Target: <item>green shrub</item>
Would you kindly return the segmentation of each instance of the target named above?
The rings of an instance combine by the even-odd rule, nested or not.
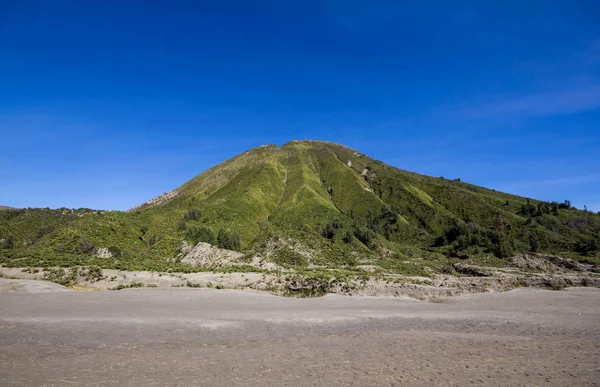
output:
[[[92,267],[88,268],[87,273],[83,273],[83,277],[91,282],[99,281],[100,280],[104,279],[101,268],[93,266],[95,267]]]
[[[336,233],[336,228],[330,223],[328,223],[324,228],[321,233],[322,236],[328,239],[332,239],[335,237]]]
[[[36,242],[40,239],[49,234],[55,231],[55,229],[54,227],[49,225],[50,226],[46,226],[39,228],[35,238],[33,242],[35,243]]]
[[[354,236],[360,241],[367,246],[370,246],[373,241],[374,241],[375,237],[375,233],[370,229],[366,227],[355,227],[354,232]]]
[[[345,243],[351,243],[354,239],[354,235],[349,231],[345,231],[343,236],[342,238]]]
[[[189,242],[195,245],[196,244],[202,242],[208,243],[215,246],[217,242],[214,233],[210,228],[203,226],[198,226],[194,225],[189,227],[188,227],[186,232],[185,239]]]
[[[599,244],[597,240],[592,238],[588,239],[583,239],[578,242],[576,246],[576,251],[582,254],[588,254],[597,251],[599,248]]]
[[[514,243],[512,237],[507,234],[501,234],[493,230],[486,229],[473,222],[466,223],[456,222],[451,227],[447,228],[445,232],[435,240],[434,245],[439,247],[448,245],[459,251],[468,249],[474,247],[482,247],[494,253],[497,257],[504,258],[514,255]]]
[[[2,247],[4,249],[12,249],[14,245],[14,238],[11,236],[10,236],[3,240]]]
[[[153,246],[159,241],[154,233],[153,235],[151,235],[148,241],[148,246]]]
[[[298,253],[290,248],[286,246],[284,246],[277,251],[275,256],[274,261],[277,265],[285,267],[300,266],[306,266],[308,263],[307,259],[302,255]]]
[[[199,210],[195,209],[191,209],[187,211],[182,220],[185,221],[195,221],[200,220],[201,216],[201,212]]]
[[[78,244],[75,249],[75,253],[82,254],[86,254],[92,252],[95,248],[94,244],[93,244],[87,240],[85,236],[82,236]]]
[[[496,247],[496,249],[495,254],[500,258],[508,258],[514,255],[514,251],[511,242],[508,238],[500,238]]]
[[[529,234],[530,250],[533,252],[537,252],[540,248],[540,241],[538,237],[534,232],[530,232]]]
[[[218,231],[217,241],[218,247],[223,249],[234,250],[238,251],[240,248],[240,239],[239,234],[233,233],[228,232],[222,229]]]
[[[562,203],[558,204],[558,208],[561,209],[570,209],[571,207],[571,202],[567,199]]]
[[[111,254],[113,258],[117,258],[121,257],[122,253],[121,249],[118,247],[114,246],[110,246],[109,245],[108,250]]]
[[[114,288],[110,289],[111,290],[119,290],[131,288],[141,288],[146,286],[142,283],[138,282],[133,282],[133,283],[125,285],[126,284],[122,284]]]

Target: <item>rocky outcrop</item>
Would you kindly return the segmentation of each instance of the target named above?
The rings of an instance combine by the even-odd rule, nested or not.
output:
[[[515,256],[510,259],[511,263],[519,268],[524,269],[547,272],[558,270],[564,270],[580,272],[585,272],[591,270],[593,265],[585,264],[568,259],[559,257],[540,254],[529,253],[527,254],[520,254]]]
[[[109,249],[104,247],[102,248],[98,248],[95,254],[96,257],[101,258],[112,258],[112,254],[109,250]]]
[[[134,207],[129,210],[129,212],[131,212],[139,210],[148,206],[152,206],[161,204],[166,202],[175,197],[179,194],[179,192],[176,188],[175,190],[170,191],[163,194],[157,197],[153,198],[142,204],[138,206]]]
[[[176,259],[183,263],[195,266],[202,266],[207,268],[228,266],[238,262],[239,260],[244,254],[234,251],[218,248],[207,243],[201,242],[194,246],[191,246],[184,242]]]

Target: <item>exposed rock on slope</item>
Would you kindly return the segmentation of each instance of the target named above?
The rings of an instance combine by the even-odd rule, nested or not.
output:
[[[194,266],[202,266],[207,268],[229,266],[239,261],[237,260],[245,254],[229,250],[218,248],[206,243],[201,242],[194,246],[190,246],[186,243],[182,246],[180,254],[176,258],[182,263]]]

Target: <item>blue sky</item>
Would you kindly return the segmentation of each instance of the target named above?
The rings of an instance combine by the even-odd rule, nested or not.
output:
[[[176,1],[0,1],[0,204],[18,207],[79,207],[126,209],[176,187],[215,164],[255,146],[267,143],[282,144],[292,139],[320,139],[342,143],[400,168],[434,176],[455,177],[476,184],[543,200],[570,200],[577,206],[600,211],[600,3],[596,1],[410,1],[345,0],[180,2]]]

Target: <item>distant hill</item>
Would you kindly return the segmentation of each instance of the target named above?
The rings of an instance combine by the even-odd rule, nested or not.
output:
[[[73,210],[24,209],[12,211],[0,211],[0,239],[11,240],[10,247],[0,250],[1,264],[6,265],[94,265],[127,269],[186,270],[187,266],[179,261],[193,245],[203,242],[245,254],[234,259],[238,265],[250,265],[258,261],[269,263],[271,267],[304,269],[318,267],[352,270],[368,266],[370,270],[421,275],[450,272],[457,261],[503,265],[509,265],[507,258],[523,252],[541,252],[599,264],[600,216],[572,208],[568,202],[544,202],[495,191],[456,180],[425,176],[395,168],[342,145],[318,141],[293,141],[282,146],[267,145],[249,150],[206,171],[179,187],[127,212],[104,212],[85,209]]]

